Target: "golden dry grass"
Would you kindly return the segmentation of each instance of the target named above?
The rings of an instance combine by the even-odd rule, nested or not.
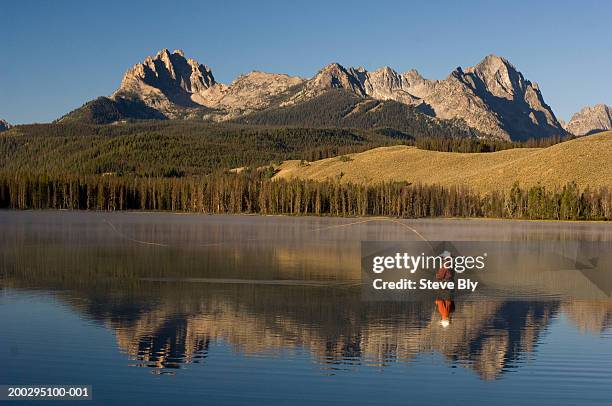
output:
[[[314,180],[339,179],[343,182],[362,183],[370,184],[385,181],[405,181],[413,183],[449,185],[466,185],[477,191],[482,192],[510,188],[516,180],[523,186],[531,187],[538,184],[548,187],[560,187],[574,180],[582,187],[612,186],[612,131],[610,131],[569,141],[546,148],[513,149],[492,153],[451,153],[421,150],[414,147],[403,146],[383,147],[349,155],[350,159],[330,158],[304,164],[299,161],[286,161],[280,167],[275,179],[295,177]]]

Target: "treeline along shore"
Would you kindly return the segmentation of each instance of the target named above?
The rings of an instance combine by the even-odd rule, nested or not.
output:
[[[540,186],[524,188],[517,184],[510,190],[479,194],[465,187],[447,187],[396,182],[367,185],[359,185],[332,180],[321,182],[294,179],[288,180],[271,180],[272,168],[265,171],[246,170],[240,173],[221,173],[204,176],[167,178],[161,177],[111,176],[92,175],[86,176],[52,176],[22,173],[0,173],[0,208],[35,209],[178,211],[216,214],[309,215],[354,216],[386,216],[406,218],[441,217],[476,217],[526,219],[574,220],[612,220],[612,193],[607,188],[593,189],[580,189],[574,182],[553,190]]]

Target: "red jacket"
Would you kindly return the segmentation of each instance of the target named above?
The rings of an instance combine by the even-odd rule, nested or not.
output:
[[[447,320],[452,312],[454,312],[455,308],[454,301],[450,299],[437,299],[436,298],[435,303],[437,306],[438,311],[440,314],[442,318],[442,320]]]
[[[453,279],[454,275],[452,268],[448,267],[448,268],[443,265],[437,272],[436,275],[436,280],[439,281],[449,281]]]

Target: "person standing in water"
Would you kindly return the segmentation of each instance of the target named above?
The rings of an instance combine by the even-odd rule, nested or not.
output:
[[[450,252],[446,250],[440,256],[442,259],[442,264],[436,274],[436,281],[452,281],[454,278],[454,271],[452,267],[452,258]]]

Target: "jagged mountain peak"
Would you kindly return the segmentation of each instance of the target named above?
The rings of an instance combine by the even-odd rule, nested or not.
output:
[[[267,108],[282,108],[311,100],[333,89],[342,89],[362,98],[381,100],[392,100],[416,107],[422,112],[440,119],[459,119],[480,132],[503,138],[521,139],[566,134],[544,100],[538,87],[529,81],[505,58],[491,54],[472,67],[455,69],[445,80],[427,80],[415,69],[401,74],[386,65],[370,72],[363,67],[346,67],[337,62],[327,64],[308,80],[293,76],[255,71],[238,77],[229,86],[216,82],[211,69],[195,60],[187,57],[183,51],[164,48],[127,71],[119,88],[109,100],[139,101],[169,118],[194,117],[215,120],[227,120]]]
[[[346,68],[336,62],[325,67],[307,83],[305,89],[296,100],[301,100],[313,97],[328,89],[335,88],[342,88],[363,97],[370,97],[381,100],[392,99],[403,103],[419,106],[420,110],[434,116],[445,119],[461,118],[469,125],[483,132],[507,139],[511,137],[521,139],[544,136],[563,135],[565,132],[550,108],[544,101],[538,86],[526,80],[516,67],[505,58],[491,54],[475,65],[464,69],[458,67],[444,80],[425,80],[415,69],[401,74],[386,66],[369,72],[364,69]]]
[[[403,83],[404,79],[398,72],[387,66],[383,66],[371,72],[366,72],[367,76],[364,81],[371,89],[367,90],[367,94],[372,94],[376,88],[379,90],[385,89],[390,91],[403,89],[404,85]]]
[[[526,92],[528,87],[532,87],[535,91],[539,90],[536,84],[535,86],[530,82],[525,80],[523,76],[516,68],[516,67],[505,58],[497,55],[490,54],[484,58],[481,62],[476,65],[465,70],[465,74],[477,78],[482,82],[489,92],[498,97],[508,98],[512,98],[518,95],[522,95]]]
[[[415,69],[411,69],[407,71],[403,73],[402,72],[402,77],[406,80],[407,80],[409,84],[411,84],[424,81],[426,79]]]
[[[347,77],[351,76],[353,69],[348,69],[343,66],[337,62],[331,62],[319,70],[311,80],[315,81],[320,80],[323,78],[334,78]]]
[[[477,76],[484,80],[490,80],[502,78],[509,81],[522,79],[522,75],[513,64],[503,57],[492,54],[490,54],[477,64],[471,67],[466,68],[464,72],[460,73],[468,74],[472,74]]]
[[[472,73],[480,75],[478,76],[513,75],[520,74],[514,65],[507,60],[506,58],[492,54],[488,55],[475,65],[464,69],[466,74]]]
[[[111,97],[112,100],[138,100],[169,118],[196,117],[218,120],[229,119],[241,114],[246,114],[254,110],[265,108],[276,102],[278,97],[304,81],[300,78],[283,74],[277,74],[254,71],[238,77],[228,86],[216,81],[210,68],[194,59],[188,58],[182,50],[178,49],[171,52],[165,47],[153,56],[149,56],[142,62],[135,65],[126,72],[120,86]],[[344,72],[344,67],[329,65],[330,72]]]
[[[336,62],[332,62],[321,69],[307,84],[305,91],[305,95],[309,97],[314,94],[318,94],[322,91],[334,88],[341,88],[349,90],[361,96],[365,96],[365,92],[363,89],[358,77],[363,72],[359,72],[353,68],[348,69]]]
[[[612,130],[612,107],[601,103],[593,106],[588,106],[575,113],[565,127],[568,132],[578,136],[586,135],[608,130]]]
[[[382,75],[391,76],[400,76],[400,74],[394,69],[388,66],[381,66],[381,67],[371,72],[373,73],[377,73]]]
[[[516,67],[507,59],[504,57],[493,54],[490,54],[484,57],[478,64],[474,66],[474,69],[487,69],[498,70],[502,68],[508,70],[512,70],[516,71]]]
[[[326,65],[322,68],[320,69],[318,73],[335,72],[339,72],[346,71],[346,70],[343,65],[337,62],[331,62]]]
[[[296,78],[304,80],[296,76],[291,76],[287,74],[281,73],[271,73],[263,71],[257,70],[253,70],[247,73],[239,75],[236,79],[233,80],[231,86],[242,81],[247,80],[264,78],[268,79],[283,78]]]
[[[141,63],[136,64],[125,73],[118,92],[127,93],[142,91],[144,87],[148,86],[158,90],[167,96],[179,94],[183,92],[190,93],[198,93],[211,87],[216,83],[211,68],[190,58],[186,59],[183,51],[179,50],[170,53],[168,49],[164,48],[153,57],[149,56]]]

